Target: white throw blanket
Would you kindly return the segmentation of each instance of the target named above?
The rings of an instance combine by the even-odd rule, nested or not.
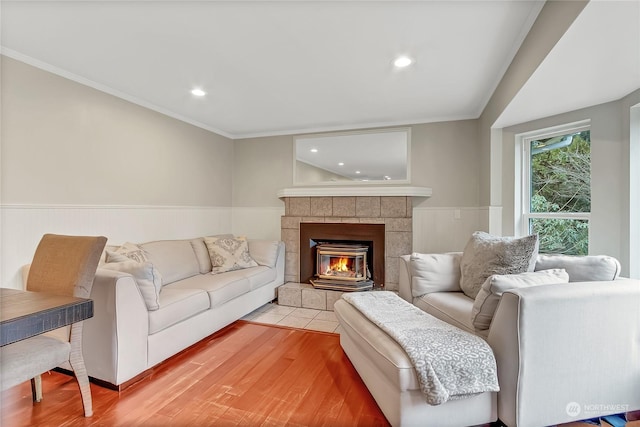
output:
[[[429,404],[438,405],[450,400],[466,397],[488,391],[495,392],[499,391],[495,358],[491,348],[483,339],[438,319],[428,314],[389,291],[375,291],[369,292],[344,294],[342,298],[351,304],[370,320],[398,342],[406,352],[415,368],[421,389]]]

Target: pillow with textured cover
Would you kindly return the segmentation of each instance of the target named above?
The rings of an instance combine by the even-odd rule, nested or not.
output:
[[[528,287],[547,284],[569,283],[569,276],[564,269],[550,269],[533,272],[526,272],[518,274],[496,275],[489,276],[482,286],[474,302],[471,317],[472,322],[476,331],[481,333],[488,330],[501,297],[504,292],[511,289]]]
[[[110,261],[109,254],[117,254],[126,256],[128,258],[138,262],[144,262],[149,260],[146,252],[142,248],[135,244],[130,242],[126,242],[117,248],[113,251],[106,251],[106,263],[113,262],[115,261]]]
[[[461,274],[460,287],[467,297],[475,299],[481,287],[488,277],[495,274],[516,274],[534,270],[538,249],[538,240],[537,235],[531,235],[520,238],[494,236],[484,232],[476,231],[472,235],[464,249],[460,263]]]
[[[123,272],[127,273],[132,275],[142,295],[148,310],[153,311],[159,309],[159,297],[162,286],[162,277],[158,270],[154,267],[152,263],[147,261],[139,262],[117,253],[107,251],[107,262],[101,268]]]
[[[211,273],[214,274],[258,266],[257,262],[251,258],[248,247],[248,243],[246,237],[224,237],[213,236],[204,238],[210,256],[212,267]]]

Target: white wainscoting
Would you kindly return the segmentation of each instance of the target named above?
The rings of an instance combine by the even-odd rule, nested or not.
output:
[[[434,252],[461,251],[474,231],[480,230],[489,231],[490,216],[500,212],[500,209],[485,207],[418,207],[413,209],[413,250],[417,252]],[[280,239],[280,225],[281,217],[284,213],[284,208],[268,207],[249,207],[239,208],[232,208],[233,214],[233,233],[237,235],[244,235],[256,238],[273,239]]]
[[[232,232],[237,235],[245,235],[251,238],[280,239],[280,223],[285,207],[190,207],[132,206],[2,205],[0,221],[2,225],[0,240],[0,286],[18,288],[22,286],[19,267],[30,262],[38,242],[44,233],[99,235],[106,235],[109,239],[108,244],[119,244],[126,241],[137,242],[166,239],[177,239]],[[489,230],[489,207],[457,207],[430,208],[413,208],[413,251],[426,253],[462,250],[472,232],[478,230]]]
[[[425,207],[418,207],[413,209],[413,251],[423,253],[438,253],[463,250],[472,233],[479,230],[488,231],[489,227],[490,213],[489,207],[439,207],[435,208]]]
[[[231,207],[112,206],[25,205],[1,205],[0,267],[1,287],[21,288],[20,267],[31,261],[36,247],[43,234],[48,233],[80,235],[103,235],[109,238],[108,244],[120,244],[126,241],[137,242],[166,239],[178,239],[232,232],[233,213]]]

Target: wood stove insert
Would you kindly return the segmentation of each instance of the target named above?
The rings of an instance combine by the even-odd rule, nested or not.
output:
[[[309,283],[316,278],[317,248],[319,244],[329,244],[340,245],[347,244],[367,247],[367,265],[370,275],[371,286],[383,287],[385,274],[384,262],[385,248],[385,224],[326,223],[300,223],[300,282]]]

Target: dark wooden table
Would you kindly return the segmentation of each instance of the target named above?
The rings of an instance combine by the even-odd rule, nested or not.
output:
[[[0,288],[0,347],[9,344],[93,317],[93,300],[87,299],[58,295],[41,292],[33,292],[4,288]]]

